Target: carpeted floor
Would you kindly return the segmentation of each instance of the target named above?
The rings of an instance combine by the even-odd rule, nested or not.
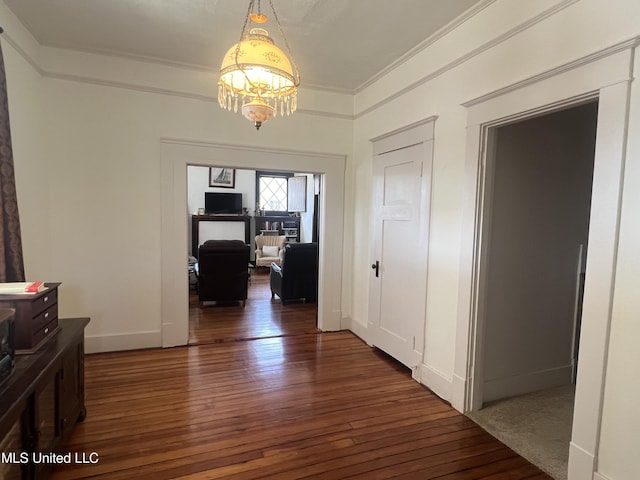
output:
[[[557,480],[567,480],[567,467],[575,391],[575,385],[570,385],[488,403],[480,411],[469,413],[469,417],[498,439]]]

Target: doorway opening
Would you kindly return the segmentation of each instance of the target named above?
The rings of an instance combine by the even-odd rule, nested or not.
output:
[[[590,102],[488,129],[478,289],[478,331],[476,381],[476,400],[483,408],[471,414],[472,418],[515,450],[557,478],[566,478],[571,432],[581,318],[595,153],[598,101]]]
[[[285,306],[278,295],[272,296],[270,260],[257,256],[258,240],[282,241],[283,245],[318,243],[319,187],[322,175],[297,172],[267,171],[240,168],[231,170],[234,184],[220,187],[210,181],[211,171],[209,166],[187,165],[187,208],[191,215],[189,263],[196,264],[198,255],[198,246],[209,240],[240,240],[250,245],[249,273],[246,302],[202,302],[199,297],[196,273],[190,270],[188,307],[189,311],[189,345],[197,345],[317,333],[317,290],[310,302],[290,301]],[[222,196],[234,195],[242,199],[244,214],[232,221],[225,215],[202,215],[206,196],[211,194]],[[275,186],[263,181],[267,173],[276,180],[282,180]],[[317,264],[309,267],[305,272],[315,272],[315,283],[317,287]],[[286,249],[279,249],[277,262],[280,266]],[[264,206],[271,207],[265,212]],[[311,281],[305,276],[304,281]]]
[[[344,155],[212,143],[174,139],[161,139],[161,261],[160,270],[161,292],[162,346],[167,347],[189,344],[188,300],[189,294],[187,260],[189,253],[188,231],[190,215],[187,206],[187,165],[241,169],[242,168],[259,170],[267,166],[273,170],[310,172],[322,176],[321,189],[321,200],[318,284],[318,328],[324,331],[336,331],[342,329],[342,291],[344,216],[344,172],[346,159]]]

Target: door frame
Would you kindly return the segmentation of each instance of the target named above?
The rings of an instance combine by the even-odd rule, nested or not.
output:
[[[429,254],[428,244],[430,236],[431,196],[433,165],[433,145],[435,126],[437,115],[426,118],[371,139],[372,149],[372,162],[379,155],[417,145],[422,145],[430,151],[422,159],[422,178],[420,184],[420,202],[418,208],[418,237],[424,241],[425,249],[419,252],[414,252],[419,263],[423,265],[426,277],[424,297],[426,298],[426,286],[429,280],[428,275]],[[421,327],[413,347],[414,351],[419,352],[420,358],[418,364],[410,366],[413,378],[417,381],[421,381],[422,363],[424,365],[426,320],[426,310],[427,306],[425,301],[422,317]],[[370,246],[370,259],[375,262],[379,246],[376,231],[376,219],[372,217],[370,237],[374,239]],[[377,307],[375,297],[372,293],[376,279],[370,275],[369,280],[369,311]],[[372,204],[374,205],[381,200],[375,198],[376,188],[374,183],[372,191]],[[370,316],[367,325],[368,331],[376,331]],[[375,333],[369,336],[371,345],[375,345],[377,337]],[[375,206],[372,214],[375,214]]]
[[[342,282],[344,226],[344,172],[347,156],[340,155],[238,145],[222,144],[165,138],[161,140],[161,236],[161,313],[162,347],[186,345],[188,341],[188,281],[186,263],[188,252],[188,236],[190,215],[187,209],[187,165],[222,166],[231,168],[259,170],[267,167],[275,170],[308,172],[322,175],[319,257],[318,288],[318,328],[324,331],[336,331],[342,329]]]
[[[618,242],[622,185],[628,122],[629,99],[632,77],[629,67],[632,63],[635,41],[608,51],[565,65],[463,104],[467,109],[467,150],[465,170],[466,192],[462,236],[456,347],[452,395],[452,405],[463,413],[479,408],[481,401],[482,343],[483,339],[482,324],[479,312],[482,302],[479,285],[482,280],[483,222],[487,212],[484,200],[488,179],[486,163],[491,146],[490,137],[491,128],[553,111],[597,98],[599,103],[589,237],[581,337],[572,434],[569,461],[569,478],[592,478],[597,462],[601,423]]]

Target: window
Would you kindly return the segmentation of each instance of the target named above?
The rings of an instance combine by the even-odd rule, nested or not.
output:
[[[256,172],[256,196],[259,208],[267,212],[287,212],[287,181],[291,174],[268,172]]]

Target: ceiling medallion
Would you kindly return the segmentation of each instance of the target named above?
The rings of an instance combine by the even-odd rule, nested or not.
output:
[[[218,100],[221,108],[236,112],[240,109],[243,115],[252,122],[257,129],[276,114],[289,115],[297,110],[297,88],[300,83],[300,76],[271,0],[269,2],[275,20],[285,43],[289,57],[277,46],[264,28],[254,27],[247,32],[247,26],[250,20],[253,24],[261,25],[267,22],[267,16],[261,12],[261,0],[257,0],[257,11],[255,11],[256,0],[250,0],[239,42],[230,48],[223,58],[218,85]]]

